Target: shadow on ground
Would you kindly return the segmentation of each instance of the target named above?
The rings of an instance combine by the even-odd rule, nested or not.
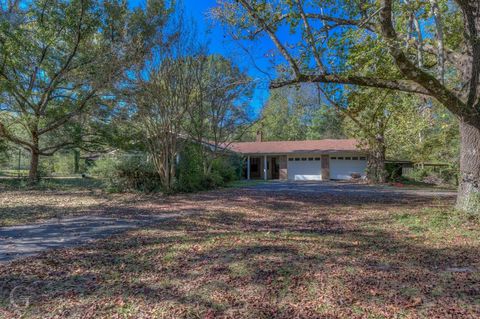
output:
[[[478,238],[471,238],[444,228],[445,236],[440,240],[425,234],[416,234],[397,222],[399,214],[422,214],[422,207],[448,208],[452,201],[450,197],[437,198],[407,194],[394,194],[376,198],[351,193],[295,194],[254,190],[228,190],[188,196],[177,196],[155,202],[152,198],[135,202],[140,208],[149,207],[150,211],[169,209],[173,213],[184,213],[195,208],[195,214],[164,221],[151,228],[117,235],[85,247],[55,251],[0,267],[0,280],[3,290],[0,304],[7,315],[44,318],[53,317],[122,317],[211,318],[218,317],[235,318],[478,318],[480,314],[480,251]]]

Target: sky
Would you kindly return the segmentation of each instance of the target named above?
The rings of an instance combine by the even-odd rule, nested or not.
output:
[[[256,84],[256,89],[251,102],[251,116],[257,117],[268,98],[268,88],[269,78],[264,72],[271,73],[271,69],[272,65],[264,54],[273,48],[273,44],[267,39],[261,39],[254,44],[246,42],[239,43],[231,38],[220,23],[216,21],[209,15],[209,11],[217,5],[216,0],[183,0],[186,15],[192,19],[196,25],[199,39],[206,42],[211,54],[219,54],[229,58],[239,67],[250,75]],[[133,7],[144,4],[146,0],[132,0],[129,4]],[[262,49],[256,48],[260,44]]]
[[[192,17],[197,24],[200,37],[208,42],[210,53],[220,54],[230,58],[243,70],[249,74],[257,84],[257,88],[253,97],[251,105],[254,115],[257,116],[261,108],[268,98],[268,77],[262,72],[267,72],[271,66],[267,59],[261,55],[264,50],[257,50],[255,57],[252,49],[251,44],[245,43],[241,44],[231,38],[218,21],[213,20],[208,12],[217,5],[216,0],[183,0],[186,13]],[[260,40],[262,46],[270,47],[272,45],[267,41]],[[255,63],[251,60],[255,58]],[[249,51],[248,55],[245,50]]]

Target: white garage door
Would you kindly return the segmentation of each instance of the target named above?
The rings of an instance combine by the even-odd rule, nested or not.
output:
[[[365,172],[367,167],[367,162],[365,157],[344,157],[341,156],[337,157],[330,157],[330,178],[333,179],[344,180],[351,179],[352,174],[360,174],[362,177],[365,176]]]
[[[321,180],[321,163],[320,158],[315,158],[311,157],[309,158],[289,158],[287,167],[288,175],[288,180]]]

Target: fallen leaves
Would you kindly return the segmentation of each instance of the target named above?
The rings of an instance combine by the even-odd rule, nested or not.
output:
[[[48,199],[57,196],[49,205],[54,210],[73,213],[81,207],[87,212],[117,214],[152,214],[193,211],[194,215],[184,215],[174,220],[166,220],[156,227],[125,233],[78,248],[52,251],[0,267],[0,281],[5,292],[0,295],[0,316],[34,318],[372,318],[475,318],[480,316],[480,236],[462,236],[468,226],[469,234],[480,234],[478,229],[459,223],[453,229],[436,224],[425,232],[416,232],[418,225],[428,225],[433,215],[425,214],[421,207],[433,205],[438,208],[441,203],[425,197],[393,198],[381,197],[371,201],[356,194],[311,196],[298,194],[256,192],[235,189],[157,199],[148,197],[125,201],[118,198],[94,198],[78,193],[31,193],[38,201],[28,201],[22,193],[18,200],[8,199],[9,209],[32,207],[32,212],[47,204]],[[28,287],[33,297],[29,310],[20,312],[9,304],[8,293],[19,284]],[[449,200],[443,202],[443,210],[449,205]],[[85,200],[95,202],[82,207]]]

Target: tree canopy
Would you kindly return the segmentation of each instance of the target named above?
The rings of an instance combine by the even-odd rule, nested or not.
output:
[[[23,4],[20,9],[12,11],[10,19],[1,19],[0,31],[0,136],[9,141],[30,151],[32,159],[29,178],[33,181],[38,179],[38,160],[40,155],[48,156],[63,148],[81,145],[90,141],[89,134],[83,134],[82,115],[108,108],[114,94],[114,87],[120,84],[130,69],[143,61],[144,57],[151,53],[151,49],[159,40],[159,34],[167,18],[168,10],[162,1],[150,1],[145,9],[129,10],[125,1],[98,1],[86,0],[64,1],[44,1],[40,0]]]
[[[433,98],[459,118],[461,135],[460,176],[459,194],[456,207],[477,213],[480,209],[480,154],[476,151],[480,146],[480,79],[480,17],[477,0],[358,1],[354,0],[320,1],[284,0],[260,1],[240,0],[236,1],[222,1],[220,7],[215,12],[216,16],[227,25],[234,28],[238,39],[254,41],[260,37],[268,37],[277,49],[276,70],[280,71],[269,87],[276,88],[299,83],[311,82],[329,85],[343,84],[403,91]],[[292,37],[286,39],[282,37],[287,29]]]

